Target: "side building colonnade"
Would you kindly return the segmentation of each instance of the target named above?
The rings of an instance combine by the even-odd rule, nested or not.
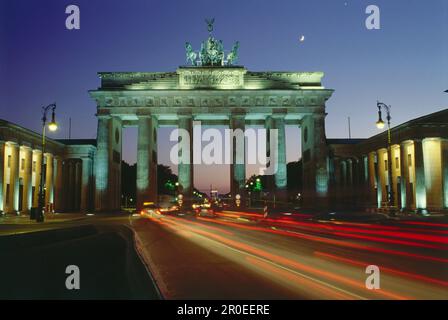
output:
[[[443,211],[448,210],[448,108],[407,122],[391,129],[390,160],[387,143],[387,131],[368,139],[328,139],[331,166],[334,177],[331,184],[332,192],[332,202],[337,206],[352,206],[381,209],[388,209],[389,205],[388,196],[390,184],[392,188],[393,198],[392,208],[403,211],[412,211],[422,213]],[[388,169],[392,170],[390,175]]]
[[[0,120],[0,214],[29,214],[32,207],[37,207],[42,166],[42,158],[44,162],[44,181],[45,209],[47,213],[54,212],[89,211],[93,209],[93,175],[94,159],[96,151],[95,140],[54,140],[47,137],[46,146],[46,153],[42,156],[42,136],[30,130],[4,120]]]

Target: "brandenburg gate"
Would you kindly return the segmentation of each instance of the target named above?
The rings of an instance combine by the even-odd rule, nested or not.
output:
[[[235,44],[227,55],[221,42],[212,37],[213,21],[208,21],[209,37],[202,44],[200,52],[194,52],[190,44],[186,43],[187,62],[191,65],[179,67],[175,72],[100,72],[101,86],[89,92],[97,104],[98,129],[97,134],[97,152],[95,162],[95,208],[99,211],[116,210],[120,209],[121,187],[122,127],[138,127],[137,160],[137,208],[145,201],[157,201],[157,144],[162,142],[157,140],[157,128],[164,126],[175,126],[189,131],[191,150],[193,145],[193,125],[195,120],[206,126],[227,126],[231,129],[243,129],[247,126],[263,126],[268,129],[278,129],[278,169],[275,174],[275,190],[280,193],[287,188],[285,126],[292,125],[301,127],[303,171],[303,202],[323,206],[328,202],[329,166],[325,132],[325,105],[334,90],[322,87],[323,72],[252,72],[241,66],[236,65],[239,43]],[[193,195],[193,151],[189,150],[190,163],[178,164],[178,176],[179,190],[187,199]],[[246,180],[244,163],[231,163],[231,195],[243,194]],[[244,154],[244,143],[233,146],[233,161],[236,147]]]

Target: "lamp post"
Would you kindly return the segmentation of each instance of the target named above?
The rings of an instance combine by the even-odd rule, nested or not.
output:
[[[45,154],[46,140],[45,136],[46,132],[46,128],[47,114],[50,109],[52,110],[52,116],[51,121],[48,125],[48,129],[51,131],[57,131],[57,124],[55,120],[55,114],[56,104],[54,103],[49,105],[42,108],[42,154],[41,163],[40,182],[39,189],[38,208],[36,216],[36,222],[43,222],[44,220],[45,193],[44,190],[44,180],[46,168],[45,159]]]
[[[382,110],[386,111],[387,131],[387,150],[388,158],[387,162],[388,166],[388,206],[391,213],[394,205],[393,179],[392,170],[392,160],[391,137],[391,133],[390,129],[391,115],[390,116],[391,107],[381,102],[377,101],[378,115],[378,120],[376,123],[377,129],[383,129],[385,125],[384,121],[382,119]]]

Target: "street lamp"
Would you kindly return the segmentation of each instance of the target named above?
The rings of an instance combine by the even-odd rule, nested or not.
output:
[[[51,121],[48,125],[49,130],[53,132],[57,130],[57,124],[55,120],[55,114],[56,104],[54,103],[49,105],[42,108],[42,154],[41,163],[40,182],[39,189],[38,208],[36,216],[36,222],[44,222],[44,212],[45,201],[44,184],[44,180],[46,168],[45,160],[45,154],[46,140],[45,138],[46,130],[47,114],[50,109],[52,110],[52,114]]]
[[[376,123],[377,129],[383,129],[385,125],[384,121],[382,119],[382,110],[386,111],[387,129],[387,144],[388,162],[387,160],[388,168],[388,205],[390,211],[394,205],[394,196],[392,184],[393,184],[392,173],[392,160],[391,137],[391,133],[390,129],[391,115],[390,116],[391,107],[381,102],[377,101],[378,115],[378,120]]]
[[[378,113],[379,114],[379,118],[377,122],[376,123],[377,128],[379,129],[383,129],[385,125],[384,121],[382,119],[381,110],[379,110]]]

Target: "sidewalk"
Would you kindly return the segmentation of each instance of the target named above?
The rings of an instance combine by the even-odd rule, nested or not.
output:
[[[0,299],[129,299],[161,299],[150,275],[145,268],[134,247],[134,235],[128,227],[119,224],[103,225],[79,225],[53,229],[54,224],[49,223],[39,228],[41,232],[29,232],[17,234],[13,236],[0,237],[0,261],[8,263],[0,263]],[[66,287],[67,275],[65,271],[70,264],[79,268],[81,276],[81,286],[79,290],[70,290]],[[66,221],[77,216],[71,213],[69,217],[55,218],[51,221],[62,220]]]
[[[4,214],[6,215],[0,215],[0,224],[17,225],[22,225],[43,224],[34,220],[30,220],[30,216],[26,214],[20,215]],[[52,214],[46,214],[44,223],[54,223],[72,221],[84,219],[87,217],[84,213],[56,213]]]

